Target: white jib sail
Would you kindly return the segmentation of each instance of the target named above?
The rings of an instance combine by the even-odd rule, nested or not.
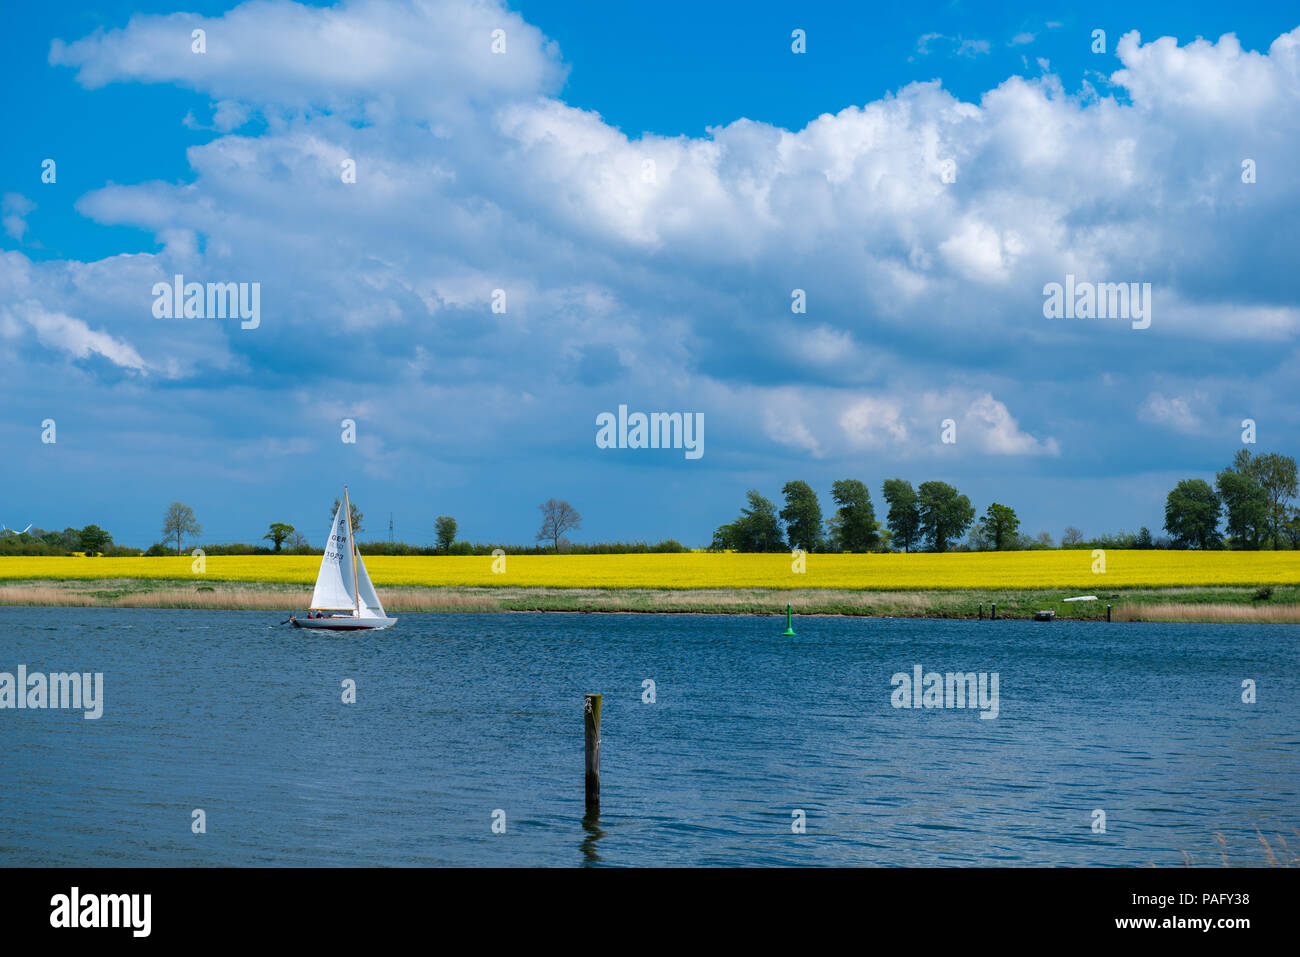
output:
[[[356,554],[358,591],[360,602],[360,616],[365,617],[386,617],[360,554],[358,550]]]
[[[340,505],[327,540],[312,599],[311,609],[355,612],[356,600],[353,592],[354,578],[352,557],[353,551],[348,536],[347,517],[344,511],[346,505]]]

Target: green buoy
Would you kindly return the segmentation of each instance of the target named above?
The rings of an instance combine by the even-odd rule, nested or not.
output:
[[[787,627],[783,635],[786,637],[795,637],[796,635],[792,627],[791,618],[791,605],[787,602]]]

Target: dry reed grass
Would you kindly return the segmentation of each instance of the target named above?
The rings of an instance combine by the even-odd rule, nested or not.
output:
[[[386,609],[392,613],[465,611],[554,610],[654,612],[745,613],[775,614],[790,600],[803,609],[830,609],[851,614],[924,615],[954,601],[941,593],[885,592],[850,592],[831,589],[809,589],[796,592],[776,589],[713,589],[709,590],[493,587],[426,588],[401,587],[378,590]],[[31,582],[0,585],[0,605],[239,609],[287,611],[306,608],[312,592],[304,587],[280,584],[250,585],[218,582],[197,587],[163,583],[149,584],[128,580],[101,581]]]
[[[386,610],[394,614],[420,612],[570,611],[592,612],[738,614],[779,614],[790,601],[797,613],[889,617],[974,618],[980,603],[996,602],[1000,618],[1027,618],[1039,607],[1051,607],[1056,597],[1040,593],[952,591],[870,591],[817,588],[739,588],[711,589],[567,587],[547,588],[517,586],[398,586],[378,589]],[[287,612],[307,609],[312,591],[301,584],[209,581],[195,586],[174,581],[108,580],[29,580],[0,584],[0,605],[269,610]],[[1181,621],[1261,623],[1300,623],[1300,603],[1230,603],[1217,600],[1233,596],[1219,592],[1157,590],[1130,591],[1124,604],[1114,605],[1114,621]],[[1069,618],[1104,618],[1104,601],[1083,606],[1057,605],[1058,616]]]
[[[1223,623],[1300,623],[1300,604],[1252,605],[1193,603],[1173,603],[1159,605],[1143,604],[1121,605],[1113,609],[1113,619],[1117,621],[1157,621]]]
[[[1272,867],[1300,867],[1300,850],[1293,849],[1288,842],[1285,834],[1277,833],[1278,850],[1275,850],[1272,844],[1259,828],[1255,829],[1261,847],[1265,863]],[[1214,832],[1214,841],[1218,846],[1218,853],[1222,867],[1233,867],[1229,859],[1227,840],[1221,832]],[[1199,866],[1197,862],[1187,850],[1182,851],[1184,866]],[[1300,830],[1292,828],[1293,833],[1300,839]]]

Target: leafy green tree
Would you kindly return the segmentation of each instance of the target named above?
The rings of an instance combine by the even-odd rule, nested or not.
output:
[[[270,524],[268,534],[262,537],[273,541],[274,551],[278,553],[282,550],[282,545],[295,530],[294,526],[284,523],[277,522]]]
[[[1221,540],[1217,529],[1221,508],[1219,497],[1208,483],[1201,479],[1184,479],[1167,496],[1165,527],[1178,547],[1187,548],[1193,547],[1202,549],[1217,547]]]
[[[1153,542],[1151,532],[1146,526],[1141,526],[1137,535],[1134,544],[1135,548],[1140,549],[1149,549],[1153,548]]]
[[[742,510],[739,524],[742,530],[742,541],[747,551],[760,552],[784,551],[785,544],[781,526],[774,504],[754,490],[748,490],[747,495],[748,507]]]
[[[97,525],[91,524],[81,529],[78,535],[78,547],[88,556],[97,556],[112,544],[112,536]]]
[[[889,507],[886,521],[890,530],[893,544],[903,546],[905,553],[918,541],[921,526],[919,508],[919,498],[911,483],[902,479],[891,479],[884,482],[882,488],[883,496]]]
[[[1298,477],[1296,459],[1273,452],[1256,457],[1254,464],[1256,476],[1265,493],[1268,503],[1267,521],[1272,547],[1277,549],[1287,518],[1288,502],[1297,495]]]
[[[819,550],[823,547],[822,513],[816,493],[805,481],[794,480],[786,483],[782,491],[785,498],[785,506],[780,513],[780,518],[785,522],[789,546],[810,552]]]
[[[742,508],[740,516],[732,523],[720,527],[714,534],[714,546],[742,552],[770,552],[783,551],[785,547],[784,537],[776,509],[773,503],[761,495],[757,490],[752,489],[747,492],[747,507]]]
[[[984,519],[976,518],[971,527],[967,542],[967,548],[971,551],[986,551],[990,549],[991,541]]]
[[[1014,510],[1007,506],[994,502],[988,506],[984,520],[988,535],[992,542],[995,550],[1005,550],[1011,547],[1016,541],[1016,537],[1019,526],[1019,520]]]
[[[456,520],[450,516],[438,516],[435,523],[437,547],[445,553],[449,553],[451,547],[454,543],[458,527]]]
[[[1235,455],[1231,466],[1216,475],[1216,488],[1225,508],[1227,531],[1235,548],[1246,549],[1258,549],[1268,529],[1269,500],[1268,495],[1259,479],[1257,464],[1248,449],[1242,448]]]
[[[710,551],[722,551],[731,550],[738,551],[738,538],[735,527],[735,523],[729,523],[718,527],[714,533],[710,547]]]
[[[950,541],[961,537],[970,526],[975,516],[975,511],[967,496],[961,494],[951,485],[938,481],[929,481],[921,484],[918,491],[918,504],[921,531],[931,549],[940,552],[945,551]]]
[[[836,550],[857,553],[867,553],[879,544],[880,536],[874,510],[867,486],[859,480],[845,479],[835,481],[832,486],[831,496],[838,508],[828,523],[830,528],[832,545]]]
[[[182,553],[182,536],[194,537],[202,534],[202,526],[197,522],[194,510],[189,506],[178,501],[172,503],[165,512],[162,533],[165,539],[175,537],[177,545],[177,556]]]
[[[354,502],[349,502],[349,512],[354,539],[363,529],[363,514]],[[338,498],[335,498],[330,513],[330,521],[332,522],[339,509],[341,502]]]

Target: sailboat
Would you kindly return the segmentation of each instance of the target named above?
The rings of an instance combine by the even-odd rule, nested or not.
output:
[[[350,502],[346,485],[343,500],[337,512],[326,544],[313,595],[309,616],[305,618],[289,617],[294,627],[345,631],[350,630],[385,629],[395,624],[397,620],[386,616],[355,543],[350,517]]]

